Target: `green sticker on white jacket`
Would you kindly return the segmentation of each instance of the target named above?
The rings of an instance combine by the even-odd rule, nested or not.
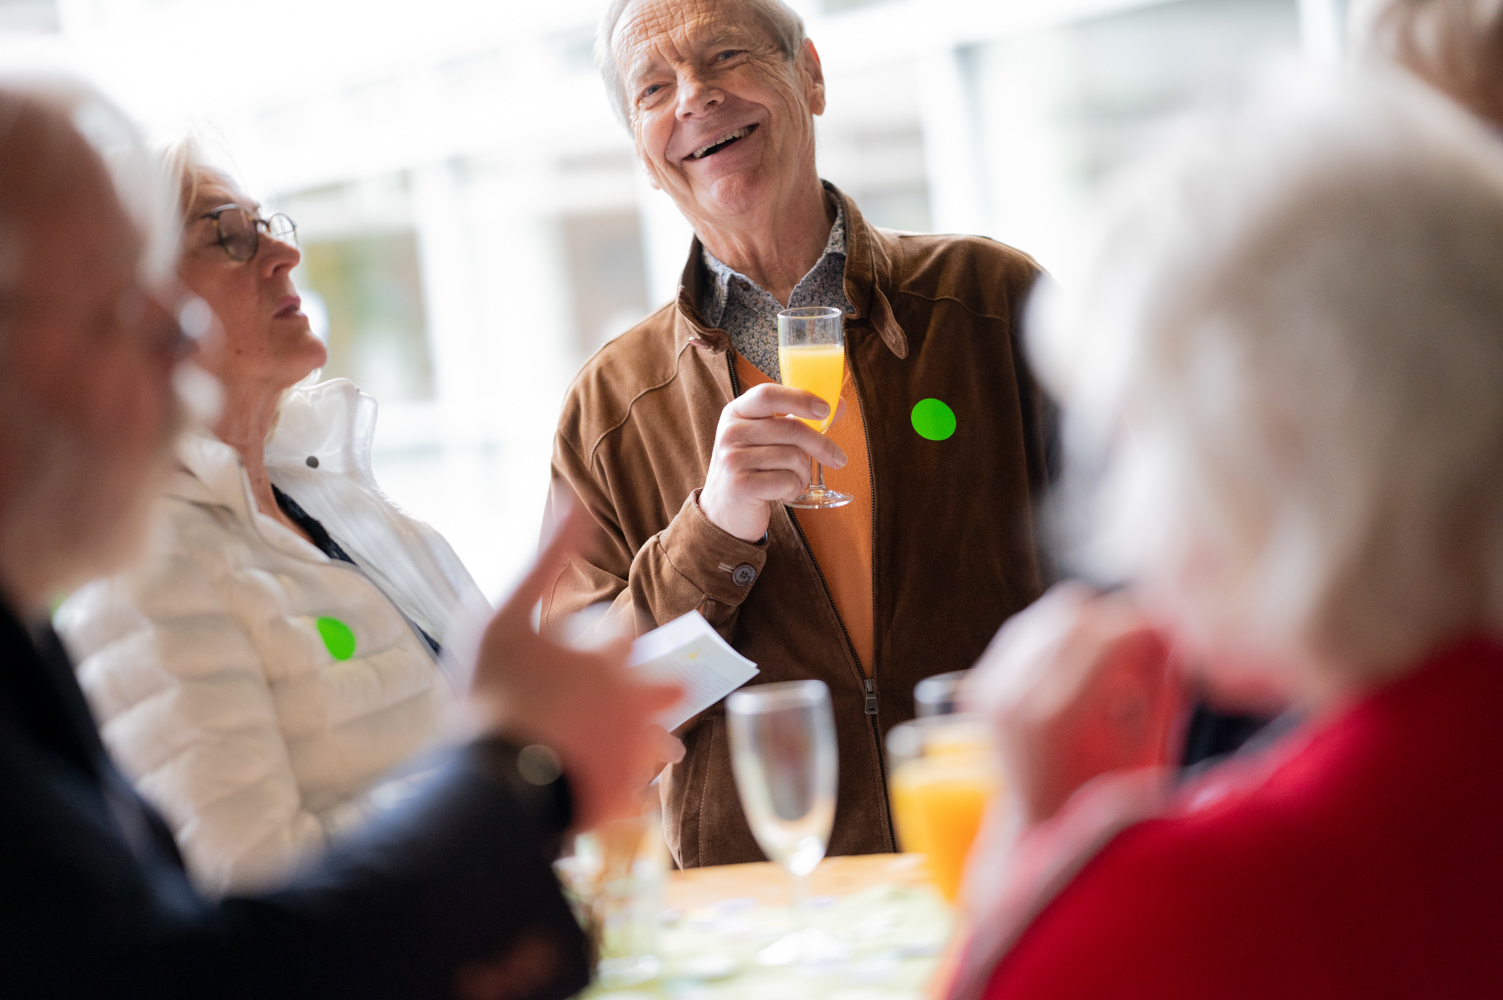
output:
[[[350,659],[354,654],[356,647],[356,641],[353,631],[343,622],[334,617],[321,616],[316,619],[316,626],[330,655],[336,660],[342,661]]]

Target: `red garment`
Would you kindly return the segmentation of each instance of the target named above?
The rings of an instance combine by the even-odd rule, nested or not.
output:
[[[1274,767],[1240,768],[1190,790],[1171,815],[1143,822],[1119,835],[1042,911],[995,971],[985,992],[987,1000],[1098,998],[1330,998],[1503,997],[1503,646],[1475,639],[1452,647],[1409,675],[1363,699],[1308,736],[1284,746]]]

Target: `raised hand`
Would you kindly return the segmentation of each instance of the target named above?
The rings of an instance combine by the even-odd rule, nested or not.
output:
[[[639,683],[624,666],[631,640],[625,636],[593,649],[575,649],[539,635],[532,625],[532,610],[563,564],[588,535],[588,517],[577,507],[563,516],[555,533],[527,575],[489,623],[482,637],[471,692],[471,703],[485,728],[522,742],[545,744],[560,755],[574,797],[576,827],[584,829],[633,810],[642,786],[675,753],[651,718],[681,697],[677,686]]]
[[[1106,772],[1170,764],[1175,752],[1174,737],[1185,700],[1184,687],[1165,640],[1126,594],[1102,594],[1080,584],[1062,583],[1003,625],[967,682],[963,697],[968,707],[989,716],[995,729],[1015,818],[1024,828],[1051,817],[1082,784]]]
[[[749,542],[758,542],[767,531],[770,518],[769,501],[794,500],[809,484],[811,459],[834,469],[846,465],[846,456],[829,438],[794,417],[822,420],[829,415],[828,403],[807,391],[770,383],[754,387],[723,408],[706,479],[699,501],[704,516],[724,531]],[[843,399],[835,419],[845,410]]]

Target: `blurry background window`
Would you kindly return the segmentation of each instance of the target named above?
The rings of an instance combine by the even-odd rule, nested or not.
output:
[[[556,416],[567,383],[590,352],[674,296],[692,234],[668,198],[648,185],[592,67],[593,30],[605,0],[514,3],[484,0],[0,0],[0,66],[72,69],[101,83],[164,142],[193,128],[230,152],[229,165],[254,195],[296,219],[307,257],[296,275],[312,317],[331,345],[327,375],[347,374],[382,401],[373,458],[387,494],[446,534],[486,592],[498,593],[535,550]],[[982,234],[1019,246],[1067,282],[1061,251],[1086,214],[1091,190],[1115,165],[1149,143],[1167,115],[1235,93],[1271,61],[1338,58],[1343,0],[793,0],[822,56],[829,106],[816,125],[822,174],[853,197],[871,223],[890,228]],[[247,23],[272,31],[278,44],[258,49],[254,85],[224,68],[223,48],[205,40],[244,36]]]
[[[305,243],[298,286],[317,295],[324,318],[321,332],[329,345],[329,360],[322,377],[348,377],[379,400],[393,403],[432,399],[435,392],[427,339],[415,238],[411,231]]]
[[[1159,125],[1196,106],[1229,100],[1254,81],[1258,71],[1299,52],[1299,16],[1295,0],[1179,0],[977,45],[961,54],[970,72],[969,88],[974,95],[986,196],[995,234],[1045,260],[1057,257],[1095,187],[1116,169],[1150,145]]]
[[[0,0],[0,31],[23,32],[56,32],[60,26],[58,7],[58,0]]]
[[[648,304],[639,215],[635,210],[567,217],[562,220],[564,243],[573,295],[575,324],[581,354],[588,356],[606,342],[647,317]]]
[[[822,12],[830,14],[857,9],[879,3],[888,2],[888,0],[824,0],[821,6]]]

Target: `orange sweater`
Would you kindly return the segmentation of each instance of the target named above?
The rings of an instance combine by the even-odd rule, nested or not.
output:
[[[808,541],[809,548],[865,673],[871,675],[874,643],[872,561],[872,491],[865,431],[848,365],[840,395],[846,406],[843,416],[831,426],[826,435],[840,447],[849,460],[843,469],[824,468],[825,485],[852,495],[852,503],[832,509],[789,510]],[[739,354],[735,356],[736,373],[744,391],[772,380]]]

